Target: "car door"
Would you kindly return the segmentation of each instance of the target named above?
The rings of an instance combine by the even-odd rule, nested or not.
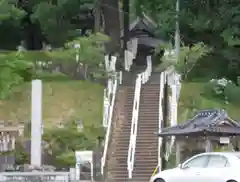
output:
[[[226,169],[227,168],[229,163],[227,158],[224,156],[217,154],[210,154],[208,160],[206,167],[201,171],[199,179],[200,178],[202,181],[207,182],[225,182],[224,177],[224,176],[226,173],[227,172]]]
[[[206,155],[198,155],[191,158],[182,164],[173,176],[173,180],[170,181],[177,182],[181,181],[188,182],[202,182],[199,178],[198,180],[197,173],[200,171],[206,166],[208,158]]]

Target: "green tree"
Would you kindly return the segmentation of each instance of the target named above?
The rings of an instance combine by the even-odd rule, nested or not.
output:
[[[240,58],[239,50],[240,36],[239,32],[240,14],[239,16],[240,6],[238,0],[229,1],[195,0],[180,0],[180,6],[179,19],[182,39],[186,45],[201,42],[213,48],[212,52],[216,55],[219,55],[217,59],[221,58],[220,62],[226,62],[227,71],[225,70],[227,76],[234,78],[239,74],[239,56]],[[138,5],[137,7],[141,6],[144,12],[145,11],[153,17],[159,26],[159,35],[162,36],[167,35],[171,40],[174,36],[176,18],[176,0],[161,0],[147,1],[137,0]],[[216,62],[212,60],[211,70],[215,67]]]
[[[187,79],[190,74],[192,77],[192,72],[194,72],[196,67],[198,63],[201,59],[202,57],[207,55],[211,50],[212,49],[208,47],[202,43],[197,43],[190,47],[184,47],[181,49],[180,60],[176,63],[172,63],[174,64],[177,71],[182,74],[182,79]]]
[[[0,4],[0,28],[1,36],[5,42],[1,42],[1,48],[8,49],[16,49],[17,45],[19,45],[21,40],[25,40],[25,45],[28,49],[32,49],[34,50],[42,48],[42,43],[45,42],[52,44],[54,46],[60,46],[66,42],[77,36],[85,34],[88,29],[93,30],[94,25],[93,8],[93,0],[72,0],[74,1],[58,0],[49,1],[43,0],[35,0],[31,1],[25,0],[3,0]]]
[[[101,135],[101,138],[104,134],[103,129],[99,126],[100,127],[90,126],[85,126],[83,131],[78,131],[77,126],[75,122],[71,122],[60,128],[50,129],[46,129],[46,131],[44,134],[43,138],[46,143],[45,149],[51,154],[54,159],[54,164],[58,167],[65,167],[74,166],[75,164],[75,151],[80,150],[92,150],[97,144],[97,139],[98,135]]]
[[[30,63],[23,59],[21,53],[12,53],[8,54],[0,54],[0,99],[6,99],[11,92],[14,87],[15,86],[22,83],[27,80],[31,80],[31,72],[33,67],[32,63]]]
[[[44,0],[39,1],[33,1],[27,6],[30,6],[33,12],[31,18],[33,22],[39,22],[44,35],[49,42],[53,44],[61,45],[68,40],[77,36],[81,35],[80,29],[82,29],[84,35],[87,28],[92,30],[94,25],[93,14],[92,14],[94,2],[93,0],[82,0],[78,1],[78,0],[69,1],[65,0],[51,1],[51,2]]]

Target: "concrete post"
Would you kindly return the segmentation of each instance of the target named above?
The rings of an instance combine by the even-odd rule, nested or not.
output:
[[[42,81],[40,80],[33,80],[32,83],[31,105],[31,165],[37,166],[41,166],[41,160],[42,152],[41,148],[42,134],[42,90]]]

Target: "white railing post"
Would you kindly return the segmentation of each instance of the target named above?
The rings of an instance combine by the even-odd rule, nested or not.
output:
[[[122,84],[122,80],[123,74],[122,76],[122,71],[120,71],[118,75],[119,84]]]
[[[134,56],[135,59],[137,55],[138,43],[138,38],[133,38],[132,41],[132,52]]]
[[[111,71],[115,73],[116,71],[116,65],[117,57],[115,56],[111,56],[110,68],[110,72]]]
[[[147,67],[145,71],[141,73],[142,77],[142,84],[145,84],[149,79],[152,73],[152,63],[151,56],[147,56]]]
[[[124,53],[124,67],[126,71],[130,71],[131,65],[132,67],[134,57],[133,53],[127,50],[125,50]]]
[[[137,54],[138,42],[138,38],[135,38],[131,39],[129,42],[128,40],[127,46],[127,50],[124,51],[124,67],[126,71],[130,71],[130,69],[133,63],[133,59],[135,59]]]
[[[109,66],[110,62],[109,64],[110,60],[109,62],[109,56],[107,55],[104,56],[105,64],[105,70],[108,71],[109,71]]]
[[[138,45],[138,38],[132,38],[129,42],[128,40],[127,46],[127,50],[131,52],[133,54],[133,58],[136,58]]]
[[[103,124],[102,122],[103,126],[103,127],[107,127],[107,121],[108,115],[109,111],[108,113],[109,105],[109,100],[107,96],[107,89],[104,89],[104,100],[103,107],[104,105],[103,109],[104,107],[103,112]]]

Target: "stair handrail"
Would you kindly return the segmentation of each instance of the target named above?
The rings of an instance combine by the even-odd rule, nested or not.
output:
[[[152,73],[152,63],[151,56],[147,56],[147,67],[145,71],[141,73],[142,75],[142,84],[145,84],[149,79]]]
[[[163,114],[162,100],[164,96],[164,86],[166,77],[165,72],[162,72],[160,75],[160,82],[159,99],[159,128],[158,132],[160,133],[162,130]],[[162,137],[158,137],[158,171],[160,172],[162,168],[161,166],[162,162],[161,163],[162,156],[161,152],[162,142]]]
[[[106,163],[107,153],[111,131],[112,121],[113,111],[115,100],[117,88],[117,86],[120,81],[121,84],[122,73],[116,73],[115,68],[116,59],[118,59],[114,56],[111,56],[111,60],[106,61],[107,58],[108,60],[108,56],[105,56],[106,70],[108,71],[112,71],[112,75],[111,76],[108,80],[108,84],[107,89],[104,90],[104,101],[107,100],[106,102],[108,102],[108,106],[105,102],[106,106],[105,108],[104,106],[104,110],[103,123],[104,121],[106,126],[107,124],[107,130],[105,136],[104,145],[104,149],[103,154],[101,160],[101,173],[103,176],[104,172],[104,168]]]
[[[128,159],[127,163],[128,167],[127,166],[128,172],[128,176],[130,180],[132,178],[132,174],[134,166],[135,150],[136,141],[137,133],[138,119],[140,99],[140,95],[142,82],[142,78],[143,74],[138,74],[136,80],[135,85],[134,98],[132,115],[131,128],[130,138],[128,152]]]
[[[131,130],[129,143],[128,154],[127,164],[128,174],[128,178],[131,179],[132,179],[132,174],[134,167],[135,154],[136,144],[137,133],[138,123],[139,108],[140,100],[141,88],[142,84],[144,84],[148,81],[150,76],[151,76],[152,70],[152,63],[151,56],[148,56],[147,59],[147,67],[145,71],[137,75],[137,77],[135,83],[134,99],[133,104],[132,118],[131,125]]]
[[[104,89],[103,106],[103,121],[102,123],[103,127],[107,127],[108,125],[108,121],[109,111],[111,99],[113,88],[113,84],[112,77],[110,77],[107,82],[107,88]],[[105,58],[105,68],[106,72],[110,74],[115,73],[116,67],[115,68],[116,62],[116,58],[115,56],[111,56],[107,55],[103,58]]]
[[[106,129],[107,125],[108,115],[109,111],[108,113],[109,109],[109,100],[108,95],[108,91],[105,87],[104,91],[103,104],[103,120],[102,124],[104,128],[105,127]]]

